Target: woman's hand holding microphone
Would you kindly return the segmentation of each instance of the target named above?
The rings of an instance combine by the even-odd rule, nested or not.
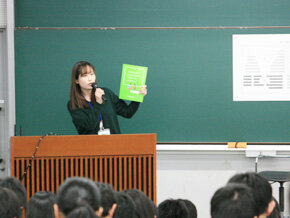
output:
[[[105,95],[105,94],[104,90],[100,88],[96,88],[95,93],[96,102],[100,104],[103,104],[105,99],[104,99],[103,95]]]

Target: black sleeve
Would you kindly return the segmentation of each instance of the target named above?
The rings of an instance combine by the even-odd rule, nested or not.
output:
[[[80,109],[70,110],[69,106],[68,108],[70,113],[72,117],[72,120],[79,134],[97,134],[97,119],[95,113],[90,109]]]
[[[140,104],[139,102],[134,102],[132,101],[128,106],[125,101],[121,99],[119,99],[119,97],[111,91],[109,90],[110,95],[113,103],[115,106],[117,114],[123,117],[127,118],[131,118],[136,112],[137,111]]]

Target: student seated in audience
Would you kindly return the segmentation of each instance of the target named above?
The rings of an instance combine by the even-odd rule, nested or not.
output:
[[[96,184],[99,189],[101,193],[101,205],[103,209],[102,217],[107,218],[112,218],[115,211],[117,207],[117,200],[115,192],[113,188],[109,184],[101,183],[97,182]]]
[[[130,189],[132,190],[128,190],[122,191],[127,194],[132,198],[136,205],[137,213],[139,218],[152,218],[157,217],[157,209],[155,205],[152,200],[147,197],[144,193],[136,189]]]
[[[117,202],[117,207],[115,212],[113,216],[115,218],[138,218],[136,210],[136,206],[132,198],[128,195],[124,193],[116,192]]]
[[[84,205],[79,207],[78,207],[71,212],[69,214],[66,218],[98,218],[98,217],[93,209],[88,205]]]
[[[56,197],[56,203],[54,207],[55,218],[60,218],[69,217],[71,213],[75,213],[83,208],[82,212],[86,211],[87,207],[91,207],[95,214],[100,217],[102,213],[103,209],[101,206],[101,196],[100,192],[98,188],[94,182],[86,178],[73,177],[64,181],[59,188]],[[79,216],[79,218],[87,216]]]
[[[211,200],[211,210],[210,208],[212,218],[257,218],[258,213],[256,204],[254,196],[252,193],[250,188],[243,184],[236,184],[232,183],[217,190],[214,194]]]
[[[241,183],[247,185],[252,191],[254,196],[257,203],[257,207],[259,215],[259,218],[265,218],[270,215],[275,207],[275,202],[272,197],[272,188],[270,184],[267,179],[256,173],[242,173],[240,174],[235,175],[227,182],[230,183]]]
[[[54,213],[53,205],[55,204],[55,195],[50,192],[41,191],[34,194],[30,199],[30,200],[27,205],[26,213],[25,218],[55,218]]]
[[[20,207],[20,201],[18,200],[18,196],[11,190],[7,188],[1,187],[0,188],[0,217],[3,218],[21,218],[22,216],[21,210]]]
[[[18,199],[19,199],[20,205],[20,207],[22,211],[25,209],[26,209],[27,199],[27,195],[26,190],[22,184],[19,180],[13,177],[6,177],[0,181],[0,185],[1,187],[5,187],[11,190],[16,194]]]
[[[194,204],[190,201],[186,199],[179,199],[183,201],[184,201],[187,207],[189,214],[189,218],[197,218],[197,210]]]
[[[189,212],[186,205],[184,201],[179,199],[177,200],[172,199],[168,199],[159,204],[158,209],[158,218],[189,218]]]

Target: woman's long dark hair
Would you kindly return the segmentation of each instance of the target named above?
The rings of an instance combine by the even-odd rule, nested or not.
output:
[[[72,70],[71,80],[70,97],[70,108],[73,110],[77,108],[88,108],[89,106],[86,101],[82,94],[80,86],[75,82],[80,78],[78,77],[85,73],[86,67],[89,67],[93,69],[93,70],[95,74],[95,69],[93,65],[90,63],[86,61],[78,61],[74,66]],[[96,101],[95,96],[93,91],[91,94],[91,102],[94,104]]]

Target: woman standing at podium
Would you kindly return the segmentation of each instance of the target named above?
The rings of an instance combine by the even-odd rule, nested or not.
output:
[[[140,102],[132,102],[128,105],[109,89],[104,87],[98,87],[94,66],[88,62],[84,61],[80,61],[74,65],[72,70],[70,94],[70,100],[67,105],[69,111],[72,117],[72,120],[79,134],[108,134],[109,131],[112,134],[119,134],[121,133],[118,121],[117,115],[127,118],[131,118],[135,113],[139,106]],[[140,90],[140,94],[147,95],[147,87],[143,86]]]

